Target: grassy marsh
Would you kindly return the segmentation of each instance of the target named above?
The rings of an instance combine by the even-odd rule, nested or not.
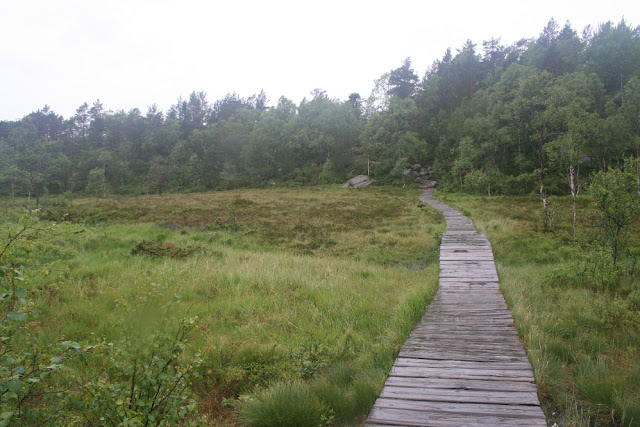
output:
[[[54,233],[34,239],[34,259],[22,253],[24,262],[34,268],[56,261],[46,277],[33,278],[42,312],[42,341],[63,338],[88,343],[97,338],[116,339],[121,307],[152,293],[180,294],[180,304],[175,310],[199,316],[203,328],[191,338],[189,352],[202,352],[202,377],[195,386],[201,411],[213,425],[234,425],[244,422],[237,416],[244,402],[266,394],[270,387],[287,381],[307,389],[327,412],[326,422],[337,425],[356,425],[366,414],[378,393],[400,346],[437,288],[438,244],[445,225],[439,214],[417,202],[417,191],[382,188],[347,191],[335,188],[252,190],[199,194],[129,197],[101,200],[81,199],[46,207],[40,216],[48,221],[65,216]],[[157,242],[166,257],[131,253],[154,246],[140,242]],[[7,221],[18,214],[19,204],[6,203],[2,212]],[[91,375],[91,363],[85,375]]]

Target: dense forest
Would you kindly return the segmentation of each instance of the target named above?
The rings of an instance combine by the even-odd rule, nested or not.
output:
[[[212,103],[202,91],[179,100],[164,113],[153,104],[144,114],[137,108],[130,111],[106,111],[100,101],[80,106],[73,117],[64,118],[46,106],[17,121],[0,121],[0,195],[39,197],[46,194],[71,192],[95,195],[179,192],[289,184],[339,183],[354,175],[369,173],[380,183],[402,182],[404,168],[417,162],[431,169],[433,178],[446,188],[476,192],[512,194],[540,191],[542,195],[577,193],[582,178],[640,153],[640,27],[608,22],[578,34],[567,22],[563,27],[551,19],[537,39],[524,39],[508,47],[494,39],[482,42],[481,48],[470,40],[455,52],[447,50],[442,58],[435,61],[422,78],[415,74],[409,57],[399,67],[381,76],[367,99],[354,92],[345,101],[331,98],[319,88],[298,105],[283,97],[271,106],[265,92],[245,98],[234,93]]]

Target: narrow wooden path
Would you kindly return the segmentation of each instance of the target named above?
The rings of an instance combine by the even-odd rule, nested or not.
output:
[[[388,378],[366,421],[366,426],[453,426],[482,425],[546,426],[545,417],[540,407],[532,368],[517,335],[511,314],[501,294],[491,246],[485,236],[476,233],[472,221],[447,205],[432,199],[432,193],[428,189],[420,196],[420,200],[442,211],[448,227],[441,243],[439,289],[425,313],[401,349]]]

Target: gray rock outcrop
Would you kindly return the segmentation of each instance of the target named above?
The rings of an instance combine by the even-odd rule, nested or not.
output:
[[[370,186],[373,181],[369,176],[365,175],[359,175],[352,178],[346,183],[341,187],[344,188],[360,188]]]
[[[426,168],[419,164],[414,164],[403,171],[403,176],[415,176],[415,181],[420,189],[424,189],[435,188],[438,183],[430,179],[432,172],[431,168]]]

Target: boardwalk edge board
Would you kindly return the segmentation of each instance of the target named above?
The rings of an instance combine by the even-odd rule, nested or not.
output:
[[[432,199],[433,190],[427,190],[419,197],[421,201],[441,211],[447,223],[447,232],[442,236],[440,256],[439,290],[401,349],[388,378],[364,425],[372,427],[399,426],[509,425],[518,426],[546,426],[546,419],[540,407],[533,370],[515,329],[512,316],[501,294],[491,245],[484,235],[477,233],[471,220],[443,203]]]

